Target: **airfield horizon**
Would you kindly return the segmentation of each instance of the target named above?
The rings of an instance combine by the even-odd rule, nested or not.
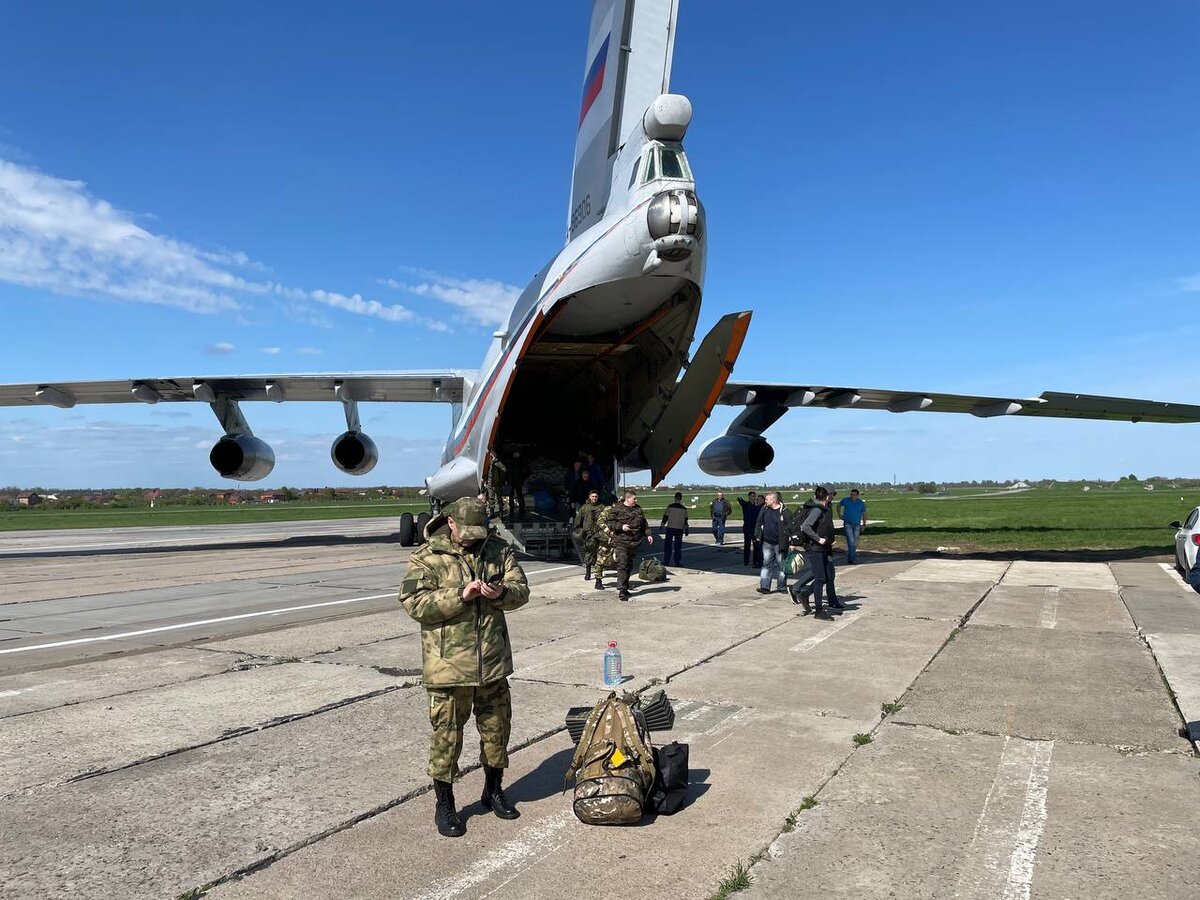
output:
[[[1155,491],[1146,491],[1144,482],[1125,481],[1106,484],[1070,482],[1012,490],[985,486],[950,487],[932,494],[864,487],[870,519],[863,544],[864,553],[992,553],[1049,551],[1059,558],[1068,553],[1085,559],[1104,559],[1170,556],[1173,550],[1172,520],[1185,518],[1200,502],[1200,486],[1169,487],[1170,482],[1156,482]],[[384,518],[425,511],[428,503],[423,499],[356,502],[282,502],[270,504],[57,510],[49,507],[0,511],[0,532],[82,529],[228,525]],[[693,529],[707,527],[707,509],[716,491],[675,487],[641,492],[640,502],[655,526],[676,490],[681,490],[694,518]],[[803,503],[808,495],[799,489],[783,489],[785,505]],[[745,495],[746,487],[725,489],[727,498]],[[735,502],[731,522],[740,523],[740,510]],[[730,539],[738,540],[736,525]]]

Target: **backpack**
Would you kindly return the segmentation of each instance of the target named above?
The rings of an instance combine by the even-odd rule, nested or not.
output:
[[[688,790],[689,776],[688,762],[689,758],[689,745],[673,742],[653,750],[656,769],[656,777],[650,794],[649,805],[659,814],[671,815],[680,810],[686,802]]]
[[[661,561],[654,557],[647,557],[639,564],[638,576],[641,581],[648,582],[661,582],[667,580],[667,573]]]
[[[595,706],[589,715],[573,758],[566,774],[566,779],[575,778],[573,812],[582,823],[595,825],[634,824],[640,820],[655,777],[653,750],[648,734],[637,720],[629,703],[612,692]]]

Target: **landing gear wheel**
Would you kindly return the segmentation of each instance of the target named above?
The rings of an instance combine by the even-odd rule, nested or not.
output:
[[[416,543],[421,544],[425,543],[425,530],[431,518],[430,513],[421,513],[415,518]]]
[[[410,547],[414,545],[416,533],[415,522],[413,515],[409,512],[401,513],[399,529],[399,541],[402,547]]]

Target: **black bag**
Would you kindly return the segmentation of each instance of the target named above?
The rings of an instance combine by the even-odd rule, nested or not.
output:
[[[675,742],[653,749],[656,774],[647,805],[659,814],[670,815],[679,811],[685,804],[687,799],[689,778],[688,764],[689,756],[689,745]]]

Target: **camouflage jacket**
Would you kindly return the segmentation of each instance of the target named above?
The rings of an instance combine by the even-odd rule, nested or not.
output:
[[[652,533],[642,508],[636,503],[632,506],[626,506],[623,502],[616,504],[609,509],[605,518],[612,535],[612,540],[616,542],[636,544]],[[625,531],[622,525],[629,525],[629,530]]]
[[[422,625],[423,683],[428,687],[477,686],[501,680],[513,672],[512,651],[504,613],[528,603],[530,588],[510,546],[494,535],[489,535],[480,548],[468,550],[452,542],[447,534],[441,533],[431,536],[427,543],[414,551],[402,581],[399,598],[409,616]],[[476,578],[486,581],[501,575],[506,591],[494,602],[480,597],[472,601],[462,600],[463,587]]]
[[[603,504],[597,503],[585,503],[581,505],[576,515],[575,526],[575,531],[579,532],[584,538],[598,538],[597,533],[606,510]]]

